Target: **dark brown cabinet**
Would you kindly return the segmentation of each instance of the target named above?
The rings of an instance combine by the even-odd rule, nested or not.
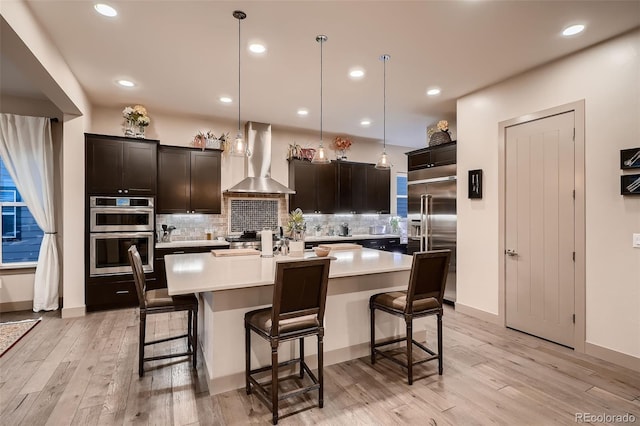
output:
[[[436,146],[412,151],[407,153],[408,159],[408,170],[410,171],[452,164],[456,164],[456,152],[457,144],[455,140],[453,142]]]
[[[290,209],[300,208],[304,213],[321,213],[325,214],[338,213],[390,213],[390,170],[376,170],[373,164],[341,161],[335,161],[325,165],[318,165],[302,160],[291,160],[289,167],[289,185],[296,190],[296,194],[291,196]]]
[[[337,200],[337,193],[336,189],[338,185],[337,166],[334,161],[329,164],[313,164],[309,161],[293,159],[289,165],[289,184],[297,193],[290,196],[290,209],[293,210],[299,208],[306,213],[318,213],[329,214],[336,212]]]
[[[390,170],[380,170],[372,166],[366,168],[367,197],[364,212],[373,213],[386,214],[390,214]]]
[[[86,190],[88,195],[133,195],[152,196],[156,194],[157,154],[158,140],[142,140],[113,136],[90,134],[85,134],[86,152]]]
[[[160,146],[158,153],[158,188],[157,213],[163,214],[178,213],[198,213],[221,214],[221,152],[217,150],[203,150],[176,147]]]

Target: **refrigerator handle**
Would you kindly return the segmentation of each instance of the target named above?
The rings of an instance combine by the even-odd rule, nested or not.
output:
[[[433,202],[433,197],[430,195],[427,196],[428,207],[426,216],[427,224],[427,234],[426,234],[428,239],[427,250],[433,250],[433,242],[432,240],[433,236],[433,232],[431,232],[432,225],[431,220],[432,222]]]
[[[429,249],[431,242],[426,239],[428,238],[430,239],[429,226],[429,217],[430,213],[429,210],[431,202],[432,196],[428,194],[422,194],[420,198],[420,230],[421,228],[420,237],[420,251],[430,250]]]

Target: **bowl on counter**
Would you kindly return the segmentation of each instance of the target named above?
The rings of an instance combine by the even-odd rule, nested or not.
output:
[[[384,225],[378,225],[374,226],[369,226],[369,234],[372,235],[384,235],[386,232],[386,226]]]
[[[321,257],[325,257],[329,254],[330,250],[329,248],[317,246],[318,247],[313,247],[313,251],[315,252],[316,256]]]

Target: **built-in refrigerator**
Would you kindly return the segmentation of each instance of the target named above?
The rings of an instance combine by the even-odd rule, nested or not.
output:
[[[433,167],[408,172],[408,220],[409,224],[407,253],[412,254],[417,251],[422,251],[442,249],[450,249],[452,252],[444,299],[448,302],[455,303],[456,299],[456,240],[457,224],[456,201],[456,164],[443,166]]]

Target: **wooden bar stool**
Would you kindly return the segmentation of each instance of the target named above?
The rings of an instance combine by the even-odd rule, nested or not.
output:
[[[272,307],[246,312],[244,319],[245,329],[246,391],[249,395],[254,387],[264,397],[272,412],[273,425],[278,423],[278,405],[280,400],[300,395],[317,389],[319,393],[319,407],[323,408],[323,342],[324,330],[323,323],[330,262],[330,258],[318,258],[306,260],[277,262]],[[298,363],[300,367],[299,379],[303,379],[305,371],[313,383],[280,395],[278,388],[279,381],[278,368]],[[271,347],[271,365],[251,370],[251,331],[269,342]],[[317,335],[318,371],[316,377],[304,361],[304,337]],[[278,350],[281,342],[299,338],[299,357],[283,362],[278,361]],[[271,381],[261,383],[253,376],[271,370]]]
[[[198,305],[197,297],[193,294],[173,297],[169,295],[167,289],[146,290],[146,283],[141,258],[136,246],[132,245],[128,250],[129,261],[132,267],[140,308],[139,365],[139,376],[143,378],[144,372],[143,362],[186,356],[192,356],[193,368],[197,369],[197,337]],[[178,336],[170,337],[148,342],[145,341],[146,327],[146,316],[150,314],[167,313],[188,310],[187,333]],[[187,348],[186,352],[148,357],[144,356],[144,347],[150,345],[187,337]]]
[[[443,299],[451,254],[451,250],[436,250],[434,251],[414,253],[411,272],[407,291],[400,291],[381,293],[371,296],[369,304],[370,308],[371,336],[371,363],[375,364],[377,354],[378,354],[407,369],[408,384],[413,385],[413,366],[438,358],[438,372],[441,376],[443,371],[442,358],[442,329]],[[376,309],[404,318],[406,325],[406,336],[376,343],[375,336],[375,313]],[[437,353],[413,339],[412,332],[413,319],[437,314]],[[377,348],[406,340],[406,360],[399,359]],[[425,360],[413,361],[413,344],[429,355]]]

